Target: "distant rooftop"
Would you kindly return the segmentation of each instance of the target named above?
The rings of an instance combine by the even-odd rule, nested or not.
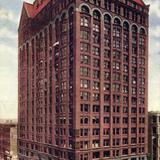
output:
[[[17,119],[0,119],[0,124],[17,124]]]

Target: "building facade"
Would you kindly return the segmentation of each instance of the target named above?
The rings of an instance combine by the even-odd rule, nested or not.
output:
[[[19,30],[19,83],[18,148],[19,160],[35,159],[56,160],[60,159],[69,160],[119,159],[130,160],[146,160],[148,153],[148,132],[147,125],[148,113],[147,115],[148,105],[147,103],[148,95],[148,17],[149,7],[140,0],[36,0],[33,4],[24,3],[21,15]]]
[[[1,122],[0,120],[0,159],[3,160],[17,160],[17,123],[10,121],[5,121]]]
[[[148,142],[149,146],[148,144],[149,149],[148,147],[150,158],[152,160],[160,160],[160,112],[149,112],[149,129],[148,127],[149,131],[148,130],[149,136],[148,141],[149,143]]]

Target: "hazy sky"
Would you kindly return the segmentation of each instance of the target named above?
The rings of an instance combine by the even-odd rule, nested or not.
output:
[[[0,0],[0,118],[16,118],[17,116],[17,60],[17,31],[18,23],[22,5],[22,0]],[[150,47],[149,58],[149,110],[160,110],[160,0],[143,0],[151,5],[150,10],[150,44],[149,49]],[[27,0],[28,2],[32,2],[32,0]]]

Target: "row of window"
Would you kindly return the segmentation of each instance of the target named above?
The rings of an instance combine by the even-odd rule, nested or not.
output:
[[[91,98],[91,93],[87,91],[81,91],[80,94],[80,99],[85,101],[89,101]],[[120,103],[121,101],[121,96],[119,95],[113,95],[113,103]],[[100,98],[100,94],[98,93],[93,93],[92,96],[93,100],[98,101]],[[108,94],[104,94],[104,102],[108,102],[109,104],[110,100],[110,95]],[[136,105],[137,103],[137,98],[135,97],[131,97],[131,99],[132,105]],[[123,104],[127,104],[129,101],[128,97],[127,96],[123,96]],[[144,98],[139,98],[139,104],[142,105],[144,104]]]
[[[140,117],[138,121],[138,123],[137,121],[137,117],[131,117],[129,121],[129,118],[127,117],[122,117],[122,118],[118,116],[113,116],[112,119],[112,123],[115,124],[120,124],[122,122],[124,124],[128,124],[129,122],[130,121],[132,123],[137,123],[143,124],[145,123],[145,119],[144,117]],[[90,118],[87,116],[83,116],[85,117],[80,117],[80,123],[81,125],[88,124],[86,125],[90,124]],[[99,116],[93,116],[92,121],[91,119],[92,124],[98,124],[100,123],[100,119]],[[107,116],[104,116],[103,119],[103,123],[105,124],[109,123],[107,124],[111,123],[111,117]]]
[[[119,15],[123,16],[127,19],[129,19],[135,21],[137,23],[139,23],[145,25],[147,24],[147,19],[145,15],[138,14],[138,13],[134,11],[127,7],[121,7],[123,6],[118,3],[115,3],[110,0],[106,0],[104,1],[104,5],[103,7],[108,10],[114,12]],[[99,11],[95,9],[93,12],[93,18],[100,21],[101,17],[101,15]],[[81,12],[86,14],[90,14],[90,10],[87,6],[83,5],[81,8]],[[101,5],[101,1],[99,0],[93,0],[95,6],[96,5],[100,7]],[[136,3],[133,3],[132,7],[135,8],[137,7]],[[105,15],[104,18],[104,22],[105,20],[108,15]],[[143,9],[139,6],[142,12]],[[90,1],[88,0],[87,0],[88,2]],[[111,7],[112,6],[114,7]]]
[[[114,138],[112,141],[112,145],[115,146],[128,145],[129,143],[129,139],[127,138],[122,138],[122,140],[119,138]],[[137,143],[137,139],[136,137],[132,137],[131,139],[130,137],[131,143],[131,144],[135,144],[139,143],[140,144],[144,144],[145,142],[145,138],[143,137],[139,137],[139,138]],[[89,144],[91,143],[88,141],[80,141],[80,148],[86,149],[90,148]],[[91,141],[92,145],[92,148],[96,148],[100,147],[100,141],[99,139],[95,139]],[[103,139],[103,146],[106,147],[110,147],[111,143],[111,140],[109,139]]]

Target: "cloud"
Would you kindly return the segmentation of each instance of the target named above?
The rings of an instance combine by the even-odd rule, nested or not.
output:
[[[6,27],[2,27],[4,28],[0,28],[0,38],[6,38],[13,39],[17,39],[17,34],[13,31],[10,30]]]
[[[12,12],[3,8],[1,8],[0,11],[0,20],[3,21],[1,20],[9,21],[15,23],[17,23],[17,16]]]

